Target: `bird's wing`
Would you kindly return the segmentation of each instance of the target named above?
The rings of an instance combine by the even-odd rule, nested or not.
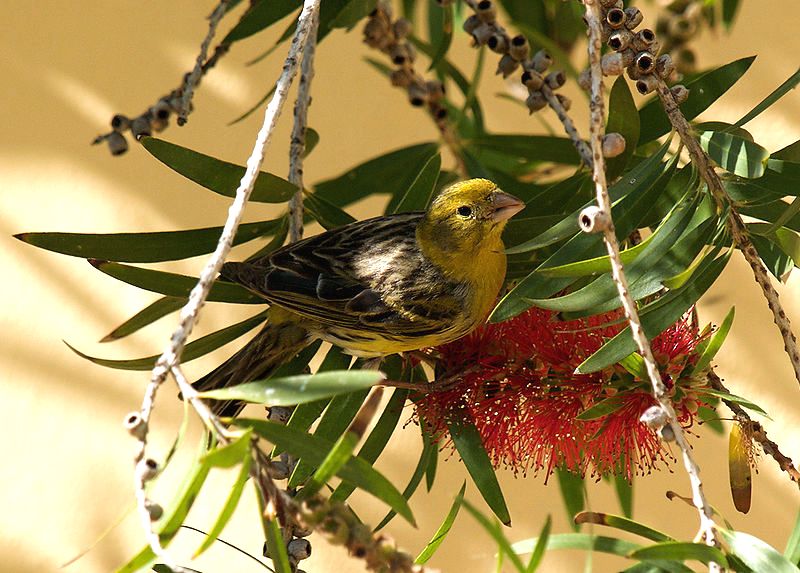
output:
[[[221,274],[224,279],[241,284],[269,301],[324,324],[340,327],[381,332],[389,331],[431,332],[440,327],[434,318],[408,312],[395,297],[389,297],[377,276],[365,276],[358,268],[358,260],[362,257],[370,258],[372,252],[395,248],[398,240],[413,244],[416,225],[422,215],[414,213],[365,220],[288,245],[263,258],[243,263],[226,263]]]

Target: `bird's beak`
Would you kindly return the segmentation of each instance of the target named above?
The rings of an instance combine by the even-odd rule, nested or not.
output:
[[[494,210],[490,217],[495,222],[499,222],[506,221],[525,208],[525,203],[519,199],[509,194],[498,190],[493,194],[491,202]]]

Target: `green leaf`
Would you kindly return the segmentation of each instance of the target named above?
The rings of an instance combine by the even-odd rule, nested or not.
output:
[[[507,555],[518,572],[524,573],[525,567],[518,555],[514,551],[510,543],[503,533],[500,526],[496,520],[491,520],[486,517],[471,504],[464,499],[463,504],[466,509],[478,522],[483,528],[493,539],[498,548],[498,552],[502,555]]]
[[[244,441],[246,448],[245,448],[243,457],[239,460],[241,463],[239,472],[235,481],[229,492],[224,505],[212,527],[208,532],[204,540],[193,555],[193,559],[200,555],[212,545],[228,523],[240,501],[243,490],[249,476],[249,470],[252,459],[249,454],[249,443],[251,432],[247,430],[243,435],[235,444]]]
[[[553,550],[570,549],[608,553],[624,557],[642,546],[625,540],[589,534],[576,533],[550,535],[547,545],[547,551]],[[532,553],[538,542],[538,538],[531,538],[513,544],[511,549],[518,554]]]
[[[429,25],[429,33],[431,46],[434,51],[428,71],[435,69],[446,55],[452,42],[453,32],[454,9],[452,4],[439,5],[438,4],[428,3]]]
[[[552,520],[550,515],[548,515],[534,547],[524,573],[534,573],[538,568],[545,553],[550,535],[552,524]]]
[[[387,445],[398,423],[403,411],[403,407],[410,390],[397,388],[393,393],[377,422],[359,451],[358,456],[373,465]],[[355,489],[351,484],[341,483],[330,496],[331,501],[344,502]]]
[[[250,318],[197,339],[187,344],[181,356],[181,362],[185,363],[205,355],[214,350],[243,335],[265,321],[267,316],[267,310]],[[81,357],[96,364],[113,369],[141,371],[151,370],[160,356],[160,354],[140,358],[123,360],[106,359],[87,355],[65,342],[70,349]]]
[[[302,157],[304,158],[308,157],[318,144],[320,140],[320,135],[317,131],[310,127],[306,127],[305,134],[305,140],[304,151]]]
[[[352,432],[348,431],[341,435],[333,445],[331,449],[310,478],[304,484],[303,488],[299,491],[295,497],[298,502],[308,499],[322,489],[329,480],[333,478],[347,461],[351,458],[359,440],[359,436]]]
[[[717,563],[724,568],[728,568],[728,562],[723,553],[718,548],[699,543],[684,542],[676,541],[667,541],[638,549],[630,553],[631,557],[643,560],[653,560],[657,559],[682,561],[690,559],[700,561],[707,564],[711,562]]]
[[[626,518],[631,518],[633,511],[633,481],[630,480],[621,473],[617,473],[612,478],[621,510]]]
[[[707,394],[713,396],[738,404],[742,407],[758,413],[769,419],[771,419],[765,410],[748,399],[726,392],[704,387],[699,387],[695,389],[695,391],[702,394]]]
[[[431,457],[436,457],[436,447],[423,433],[423,446],[421,454],[416,467],[405,488],[402,495],[407,501],[411,497],[418,487],[422,479],[426,472]],[[390,510],[373,531],[378,531],[384,527],[393,519],[395,512]]]
[[[690,90],[688,100],[679,107],[687,120],[693,119],[715,102],[743,76],[755,60],[755,55],[737,60],[708,72],[687,83],[686,87]],[[639,142],[640,145],[654,140],[668,133],[671,129],[671,125],[664,111],[659,98],[655,97],[640,109],[640,120],[641,130]]]
[[[105,274],[124,282],[142,289],[174,297],[187,298],[197,282],[198,278],[150,269],[146,269],[128,265],[93,259],[88,259],[90,264]],[[251,293],[240,285],[221,281],[217,281],[212,287],[207,299],[210,302],[224,302],[244,304],[266,304],[266,300]]]
[[[585,485],[584,480],[581,476],[559,466],[555,472],[558,479],[559,487],[562,499],[568,516],[570,520],[584,509],[585,505]],[[573,521],[572,526],[574,530],[578,530],[578,524]]]
[[[376,0],[340,0],[342,5],[341,9],[330,19],[329,29],[341,28],[352,29],[358,22],[364,18],[375,8]],[[320,25],[325,30],[326,28],[322,19],[323,14],[321,12]]]
[[[181,175],[218,194],[229,197],[234,197],[241,180],[245,173],[244,167],[223,161],[163,140],[151,137],[144,137],[139,140],[145,149],[160,161]],[[258,177],[249,201],[271,203],[284,203],[297,191],[297,187],[280,177],[261,171]]]
[[[126,321],[100,340],[100,342],[108,342],[121,339],[133,333],[163,317],[182,308],[187,302],[186,298],[167,297],[159,298]]]
[[[458,514],[464,499],[464,495],[466,487],[466,480],[462,485],[451,506],[444,520],[431,539],[415,559],[414,564],[424,565],[434,554],[445,539],[451,528]]]
[[[619,396],[611,396],[600,401],[588,408],[584,410],[576,416],[576,419],[581,420],[593,420],[602,418],[620,409],[624,404],[623,398]]]
[[[715,131],[704,131],[697,134],[701,146],[708,154],[710,158],[722,168],[736,175],[753,179],[761,177],[764,173],[766,162],[770,154],[764,147],[730,133]]]
[[[786,547],[784,551],[784,556],[792,563],[797,565],[800,560],[800,510],[797,515],[793,529],[787,541]]]
[[[490,459],[483,445],[480,434],[474,424],[468,421],[453,420],[448,422],[448,428],[454,444],[465,466],[482,496],[488,505],[503,524],[510,526],[511,518],[493,467]]]
[[[223,44],[229,44],[244,39],[265,29],[301,7],[302,3],[298,0],[262,0],[257,2],[243,15],[239,21],[228,33],[222,41]]]
[[[313,193],[307,193],[304,197],[304,208],[321,226],[327,230],[334,229],[355,222],[356,219],[337,206],[330,202],[324,198]]]
[[[268,519],[266,531],[267,531],[266,539],[267,551],[275,569],[275,573],[292,573],[292,568],[289,562],[285,543],[279,522],[277,518]]]
[[[722,17],[726,30],[730,30],[734,20],[740,4],[740,0],[722,0]]]
[[[740,126],[744,125],[759,115],[764,111],[768,109],[785,95],[795,88],[800,81],[800,68],[763,100],[744,116],[736,122],[735,126]],[[723,2],[723,7],[731,1]],[[733,3],[738,5],[738,2]]]
[[[333,442],[318,436],[309,435],[284,425],[267,421],[237,418],[233,421],[239,427],[251,427],[258,434],[286,451],[303,458],[315,465],[321,464],[333,446]],[[415,521],[407,502],[400,492],[381,474],[376,471],[369,463],[358,457],[352,457],[341,468],[337,474],[341,479],[349,481],[384,502],[413,525]]]
[[[128,262],[157,262],[183,259],[212,252],[216,247],[223,227],[212,227],[180,231],[140,233],[89,234],[75,233],[22,233],[14,236],[19,240],[46,250],[78,257]],[[244,243],[265,235],[271,235],[280,225],[281,219],[241,224],[233,242],[234,245]]]
[[[754,572],[785,573],[798,573],[800,569],[783,555],[763,541],[747,533],[719,528],[718,530],[728,545],[732,554],[737,557]]]
[[[200,397],[218,400],[239,400],[252,403],[267,404],[271,406],[290,406],[348,393],[378,384],[385,379],[385,374],[375,370],[340,370],[306,375],[297,375],[277,378],[273,377],[230,387],[213,390],[201,393]]]
[[[701,265],[689,281],[681,287],[668,293],[654,302],[644,306],[640,312],[640,319],[646,336],[651,340],[682,317],[689,308],[694,304],[719,276],[730,258],[730,251],[727,254]],[[584,374],[600,370],[617,362],[636,350],[636,345],[631,335],[629,326],[606,343],[576,369],[576,373]]]
[[[370,390],[365,389],[340,395],[333,398],[326,409],[313,435],[334,443],[345,431],[362,406]],[[289,478],[289,487],[296,487],[303,483],[313,472],[315,468],[315,461],[308,459],[300,459]]]
[[[424,210],[432,200],[441,166],[441,157],[438,153],[427,161],[407,191],[400,197],[396,204],[387,206],[387,213],[398,213]],[[437,7],[431,5],[431,9]]]
[[[730,330],[735,314],[735,307],[731,307],[729,311],[718,329],[712,336],[703,350],[703,352],[692,370],[693,374],[701,372],[708,367],[720,349]]]
[[[487,134],[478,137],[472,138],[464,142],[467,147],[473,154],[477,160],[481,161],[483,151],[494,151],[510,157],[515,157],[529,162],[533,157],[538,162],[550,162],[569,165],[579,165],[581,160],[570,138],[540,135],[500,134]]]
[[[247,429],[233,441],[228,444],[213,449],[206,452],[201,459],[201,462],[209,464],[210,467],[230,468],[243,462],[244,458],[249,457],[251,442],[252,431]]]
[[[405,192],[409,188],[421,169],[438,151],[438,145],[434,143],[423,143],[393,151],[370,160],[349,170],[338,177],[324,181],[315,185],[315,196],[338,206],[347,205],[376,193],[387,194],[395,196]]]
[[[606,167],[607,180],[612,181],[622,174],[633,156],[638,144],[640,129],[639,113],[625,77],[621,76],[614,82],[610,95],[608,121],[605,133],[620,133],[624,138],[626,143],[624,152],[616,157],[607,159]]]
[[[606,513],[592,512],[583,512],[575,516],[575,521],[582,524],[587,523],[602,525],[622,530],[645,538],[654,541],[661,542],[674,540],[671,536],[628,518]]]

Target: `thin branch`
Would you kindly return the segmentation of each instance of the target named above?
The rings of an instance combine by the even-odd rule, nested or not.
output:
[[[611,206],[605,174],[605,161],[602,150],[605,123],[601,58],[603,24],[598,0],[584,0],[586,21],[589,31],[588,47],[591,73],[591,90],[590,110],[591,132],[590,141],[593,158],[593,176],[599,209],[598,222],[602,223],[597,228],[602,229],[612,268],[612,277],[617,288],[634,340],[644,360],[655,398],[659,402],[662,426],[669,427],[682,454],[684,465],[690,479],[694,504],[699,513],[701,527],[700,532],[708,545],[717,545],[713,511],[705,498],[699,470],[676,416],[671,400],[663,383],[648,340],[642,326],[636,305],[630,293],[624,271],[611,213]],[[711,562],[710,569],[720,571],[719,566]],[[671,437],[663,428],[662,437]]]
[[[311,25],[310,35],[304,49],[297,98],[294,109],[294,122],[290,140],[288,180],[299,188],[289,202],[289,242],[295,242],[301,239],[303,235],[303,159],[306,148],[306,137],[308,108],[311,102],[310,88],[314,75],[314,62],[318,25],[318,18],[314,18]]]
[[[728,217],[728,226],[735,245],[742,253],[752,270],[755,279],[761,288],[784,342],[784,348],[791,362],[796,379],[800,384],[800,351],[788,317],[780,302],[778,293],[771,283],[768,271],[764,266],[750,238],[746,227],[740,216],[732,206],[732,202],[710,160],[693,134],[691,126],[681,112],[673,94],[663,80],[659,78],[656,85],[656,89],[669,119],[688,151],[692,161],[697,167],[699,172],[718,204],[731,206]]]
[[[195,62],[195,66],[185,79],[179,107],[176,111],[178,116],[177,121],[178,125],[184,125],[187,120],[195,87],[198,85],[203,73],[203,67],[206,60],[209,47],[215,35],[217,26],[226,12],[229,0],[221,0],[209,17],[209,28],[206,36],[201,44],[200,50]]]
[[[540,90],[546,99],[548,104],[556,114],[584,163],[590,168],[593,166],[592,155],[589,145],[582,139],[566,109],[553,91],[547,85],[543,85]]]
[[[764,452],[775,460],[781,470],[787,473],[790,478],[800,489],[800,473],[791,458],[782,453],[778,444],[767,437],[767,432],[760,423],[752,420],[747,412],[738,404],[722,397],[722,400],[731,411],[738,422],[750,428],[749,434],[755,442],[759,444]],[[730,394],[730,392],[715,372],[710,371],[708,375],[709,385],[716,390]]]
[[[181,354],[215,279],[231,248],[232,242],[264,159],[265,151],[288,95],[289,88],[298,69],[298,57],[309,36],[312,18],[318,12],[320,0],[306,0],[281,74],[277,82],[275,92],[265,111],[264,120],[247,163],[247,169],[238,187],[216,249],[207,262],[181,313],[179,325],[172,335],[170,343],[157,361],[145,393],[137,421],[139,446],[135,456],[136,468],[135,476],[136,496],[142,525],[147,534],[148,542],[155,553],[171,567],[174,563],[161,545],[158,535],[153,529],[144,484],[157,473],[157,465],[146,457],[148,427],[158,389],[171,370],[195,409],[207,423],[214,418],[203,402],[190,389],[179,368]]]

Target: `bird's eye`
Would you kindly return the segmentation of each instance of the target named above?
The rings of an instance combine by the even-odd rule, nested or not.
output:
[[[463,206],[458,207],[457,211],[458,215],[462,216],[463,217],[468,217],[472,214],[472,210],[470,206],[463,205]]]

